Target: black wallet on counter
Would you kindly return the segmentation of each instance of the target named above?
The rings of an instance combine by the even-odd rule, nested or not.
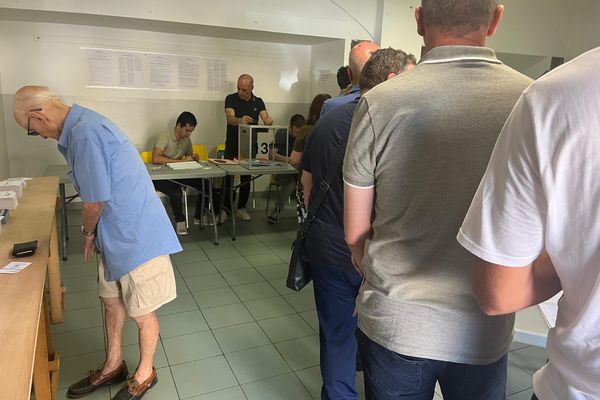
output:
[[[29,256],[34,255],[37,248],[37,240],[21,243],[17,243],[13,245],[12,256],[15,257],[25,257]]]

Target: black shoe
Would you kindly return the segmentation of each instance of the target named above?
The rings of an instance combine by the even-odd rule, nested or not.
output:
[[[127,380],[126,384],[122,387],[112,399],[113,400],[139,400],[154,386],[155,386],[158,380],[155,368],[153,367],[152,373],[148,379],[141,384],[136,381],[133,377]]]
[[[276,209],[275,208],[271,214],[270,214],[268,218],[268,222],[271,224],[275,224],[278,222],[279,218],[279,211]]]
[[[88,376],[70,386],[67,392],[67,398],[79,398],[87,395],[99,388],[111,384],[119,383],[127,379],[128,371],[125,361],[123,361],[120,367],[105,375],[101,375],[102,367],[98,369],[89,371]]]

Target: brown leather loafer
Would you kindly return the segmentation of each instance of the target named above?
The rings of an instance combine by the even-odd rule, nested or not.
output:
[[[102,375],[102,367],[95,370],[90,370],[86,377],[70,386],[67,392],[67,397],[72,398],[79,398],[87,395],[93,392],[100,387],[107,385],[121,382],[127,379],[128,369],[124,360],[120,367],[105,375]]]
[[[158,381],[158,380],[155,368],[153,367],[152,373],[149,378],[142,383],[138,383],[133,377],[129,378],[126,383],[112,399],[113,400],[140,400]]]

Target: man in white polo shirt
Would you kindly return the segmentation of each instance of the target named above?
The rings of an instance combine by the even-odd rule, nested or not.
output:
[[[458,241],[467,249],[480,258],[473,271],[474,292],[483,311],[490,315],[508,314],[543,301],[563,290],[564,294],[559,302],[556,326],[549,331],[547,349],[549,362],[534,375],[534,393],[540,400],[583,400],[600,399],[600,181],[600,46],[543,77],[524,92],[508,120],[495,147],[489,166],[476,194],[458,236]]]

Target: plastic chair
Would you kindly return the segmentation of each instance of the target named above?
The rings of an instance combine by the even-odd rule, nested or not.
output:
[[[152,162],[152,152],[148,151],[142,151],[140,154],[141,157],[144,163],[147,164]]]
[[[187,199],[187,191],[182,187],[183,196],[182,200],[184,204],[186,228],[189,224],[188,222]],[[152,162],[152,151],[141,151],[140,155],[144,163],[147,164]],[[160,199],[164,206],[168,209],[167,205],[168,203],[168,196],[160,191],[156,190],[155,192]]]
[[[208,161],[208,151],[206,146],[205,145],[197,144],[193,144],[193,153],[198,155],[200,161]]]

